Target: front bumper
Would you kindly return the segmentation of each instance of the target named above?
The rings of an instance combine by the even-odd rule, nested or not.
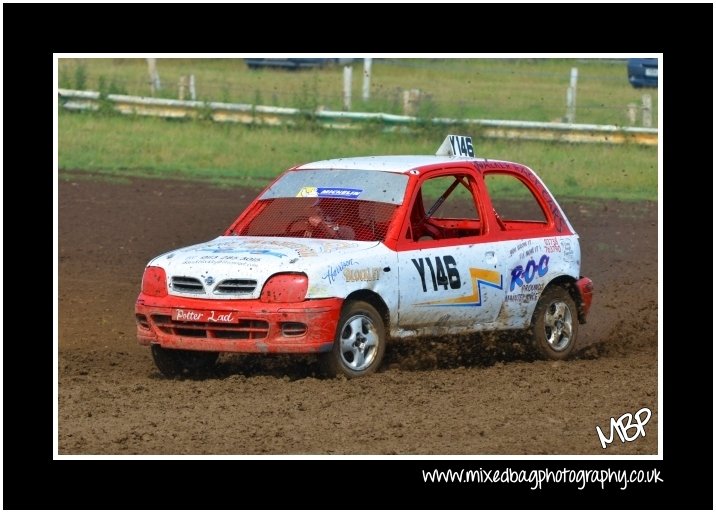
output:
[[[259,300],[232,300],[222,301],[186,298],[174,296],[156,297],[140,294],[135,305],[135,314],[138,340],[141,345],[159,344],[162,348],[241,353],[313,353],[329,351],[332,346],[343,300],[339,298],[308,300],[296,303],[266,303]],[[191,313],[201,321],[176,319],[178,310]]]

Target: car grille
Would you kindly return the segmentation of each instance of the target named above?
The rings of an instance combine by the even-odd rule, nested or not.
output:
[[[246,339],[252,340],[257,339],[263,339],[267,337],[269,328],[268,322],[263,320],[249,319],[239,319],[238,322],[230,323],[217,323],[187,322],[172,320],[171,316],[165,315],[153,315],[152,320],[156,327],[162,332],[166,334],[185,337],[201,338]]]
[[[173,276],[171,280],[171,287],[174,291],[188,293],[204,293],[204,288],[201,282],[197,279],[192,277],[180,276]]]
[[[214,289],[214,293],[219,294],[249,294],[253,293],[257,285],[257,280],[241,279],[227,279],[219,283]]]

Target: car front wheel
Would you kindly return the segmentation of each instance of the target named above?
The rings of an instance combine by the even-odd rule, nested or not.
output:
[[[151,346],[152,355],[156,366],[165,376],[170,378],[182,376],[188,377],[192,377],[208,373],[214,366],[220,354],[216,352],[196,351],[169,349],[165,349],[156,344]]]
[[[533,345],[540,355],[548,359],[561,360],[568,358],[573,351],[576,344],[578,329],[578,318],[575,304],[569,293],[563,288],[556,285],[545,290],[538,302],[532,318],[531,335]]]
[[[346,301],[338,325],[333,347],[331,351],[322,355],[324,368],[329,376],[343,375],[349,378],[360,377],[374,372],[380,366],[385,350],[385,328],[383,320],[378,311],[369,303],[362,301]]]

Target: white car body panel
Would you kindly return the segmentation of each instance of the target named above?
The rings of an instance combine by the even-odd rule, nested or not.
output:
[[[566,275],[578,278],[580,261],[578,236],[525,239],[485,243],[475,242],[396,252],[381,243],[322,239],[222,236],[207,242],[172,251],[153,259],[148,265],[166,269],[168,290],[174,296],[223,300],[260,298],[263,284],[274,274],[290,272],[306,273],[310,281],[306,299],[333,297],[345,298],[356,291],[365,290],[379,295],[390,311],[389,332],[395,337],[460,333],[490,329],[515,329],[527,327],[542,290],[554,277]],[[226,279],[256,280],[256,288],[249,293],[237,294],[216,293],[216,288]],[[204,286],[201,292],[188,292],[174,289],[174,277],[194,278]]]

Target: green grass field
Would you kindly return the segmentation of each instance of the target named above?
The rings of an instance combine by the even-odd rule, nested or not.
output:
[[[353,62],[353,111],[403,113],[402,90],[419,88],[424,94],[417,113],[422,116],[540,121],[559,121],[564,117],[566,92],[572,66],[579,69],[576,119],[578,123],[627,125],[627,103],[640,105],[643,92],[653,95],[654,126],[658,126],[658,103],[655,90],[635,90],[628,84],[625,60],[587,59],[538,59],[439,58],[407,59],[392,58],[373,60],[371,99],[364,102],[361,98],[363,59]],[[243,59],[158,59],[157,67],[163,86],[158,96],[177,99],[179,78],[193,74],[196,78],[197,100],[235,102],[303,108],[323,107],[333,110],[342,110],[343,66],[293,71],[271,69],[249,70]],[[59,87],[114,92],[146,96],[151,94],[146,59],[58,59]]]
[[[222,185],[262,186],[289,166],[321,159],[365,155],[434,154],[446,134],[434,132],[423,132],[410,134],[384,133],[372,130],[360,131],[303,130],[222,124],[201,120],[180,121],[60,111],[58,118],[58,137],[60,177],[67,177],[88,171],[114,179],[126,176],[136,176],[207,181]],[[656,200],[657,196],[657,148],[632,145],[572,144],[481,139],[475,139],[476,153],[484,157],[521,162],[534,168],[557,197],[640,199]]]
[[[266,128],[214,123],[202,120],[180,121],[61,111],[58,116],[59,162],[62,177],[88,171],[112,180],[130,176],[164,177],[208,181],[222,185],[263,186],[278,173],[295,164],[333,157],[386,154],[433,154],[447,133],[429,130],[409,134],[385,133],[373,129],[345,132],[310,128]],[[571,67],[578,67],[577,123],[625,124],[627,103],[640,103],[642,91],[633,89],[627,82],[625,61],[597,59],[482,59],[447,58],[403,59],[374,59],[371,100],[361,101],[362,58],[353,63],[353,111],[402,113],[402,90],[417,88],[424,92],[418,115],[543,121],[559,121],[565,112],[565,94]],[[598,198],[657,199],[657,148],[630,145],[574,144],[475,139],[476,149],[481,156],[525,163],[537,171],[556,195]],[[198,99],[296,107],[341,109],[342,66],[334,66],[293,72],[273,69],[249,70],[243,59],[158,59],[158,69],[164,85],[158,96],[176,98],[179,76],[196,75]],[[146,59],[58,59],[59,87],[149,96],[150,92]]]

